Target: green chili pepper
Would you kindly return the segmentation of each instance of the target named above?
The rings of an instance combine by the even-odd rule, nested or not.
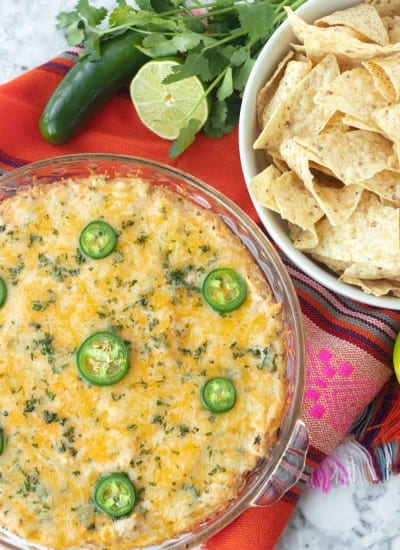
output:
[[[107,514],[113,518],[119,518],[128,515],[133,508],[136,500],[136,494],[134,486],[128,475],[122,472],[113,472],[99,477],[95,485],[93,496],[96,507],[101,511]]]
[[[78,349],[76,362],[78,371],[85,380],[95,385],[111,385],[121,380],[129,368],[128,351],[125,343],[112,333],[106,332],[96,332],[87,338]]]
[[[0,309],[5,304],[7,297],[8,292],[7,291],[7,287],[5,282],[3,278],[0,277]]]
[[[245,283],[241,276],[233,269],[225,267],[221,267],[210,271],[205,278],[202,285],[202,295],[207,304],[217,311],[222,313],[226,312],[230,312],[241,306],[247,297],[247,288]]]
[[[231,379],[220,377],[216,377],[207,381],[203,386],[201,390],[200,396],[203,406],[212,412],[217,413],[226,412],[233,408],[236,401],[236,391]]]
[[[76,132],[80,130],[94,112],[124,84],[128,82],[148,58],[136,47],[141,37],[132,31],[127,31],[122,35],[109,39],[102,44],[101,55],[100,59],[95,61],[83,56],[68,72],[51,96],[41,115],[39,122],[40,133],[45,140],[53,144],[62,144],[69,140]]]
[[[79,238],[79,246],[82,252],[87,256],[93,259],[101,259],[107,256],[115,249],[117,241],[117,234],[111,225],[101,220],[95,220],[86,225],[82,231]]]

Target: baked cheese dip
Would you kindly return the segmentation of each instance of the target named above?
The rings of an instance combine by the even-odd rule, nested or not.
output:
[[[52,549],[87,549],[118,550],[155,544],[192,529],[224,508],[245,484],[246,476],[275,443],[286,397],[285,354],[280,307],[255,262],[239,240],[218,216],[165,188],[139,178],[110,179],[94,175],[86,179],[69,180],[23,190],[0,204],[0,381],[0,527],[20,537]]]

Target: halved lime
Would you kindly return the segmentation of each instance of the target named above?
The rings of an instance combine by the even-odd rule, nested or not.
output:
[[[148,62],[141,67],[132,80],[130,86],[130,95],[138,116],[144,125],[156,134],[165,139],[173,140],[178,137],[180,129],[186,126],[191,118],[199,121],[199,131],[207,119],[209,113],[207,99],[204,94],[204,88],[201,81],[195,76],[190,77],[168,84],[163,83],[164,78],[172,72],[172,67],[180,63],[176,61],[167,59],[155,60]]]
[[[400,331],[397,335],[394,346],[393,351],[393,361],[394,371],[397,379],[400,383]]]

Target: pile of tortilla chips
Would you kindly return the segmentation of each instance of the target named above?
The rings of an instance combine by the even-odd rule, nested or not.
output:
[[[370,0],[345,10],[337,11],[308,25],[287,7],[288,18],[297,40],[258,95],[257,114],[261,130],[253,148],[265,150],[268,167],[250,181],[250,189],[255,200],[287,221],[290,235],[295,246],[340,275],[341,281],[361,287],[367,293],[378,296],[390,294],[400,297],[400,0]]]

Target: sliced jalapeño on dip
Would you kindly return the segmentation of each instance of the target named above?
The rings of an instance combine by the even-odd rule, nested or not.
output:
[[[111,225],[104,221],[100,220],[95,220],[86,225],[81,232],[79,239],[79,246],[81,251],[87,256],[93,259],[101,259],[106,257],[115,249],[117,241],[117,234]]]
[[[221,267],[213,270],[208,273],[203,282],[201,291],[204,300],[211,308],[221,313],[233,311],[242,305],[247,296],[247,288],[245,283],[241,276],[233,269],[226,267]]]
[[[7,299],[7,287],[5,282],[3,278],[1,276],[0,278],[0,309],[4,305]]]
[[[111,385],[121,380],[129,368],[128,351],[124,342],[114,334],[109,332],[97,332],[88,337],[79,347],[76,360],[77,368],[83,379],[94,385]]]
[[[136,498],[136,494],[134,486],[128,475],[122,472],[112,472],[114,473],[104,474],[98,478],[94,488],[93,498],[96,506],[99,510],[107,514],[113,518],[119,518],[128,515],[132,510],[135,504]]]
[[[217,413],[226,412],[233,408],[236,401],[236,391],[233,383],[230,379],[222,377],[216,377],[208,380],[202,387],[200,395],[203,406],[212,412]]]

